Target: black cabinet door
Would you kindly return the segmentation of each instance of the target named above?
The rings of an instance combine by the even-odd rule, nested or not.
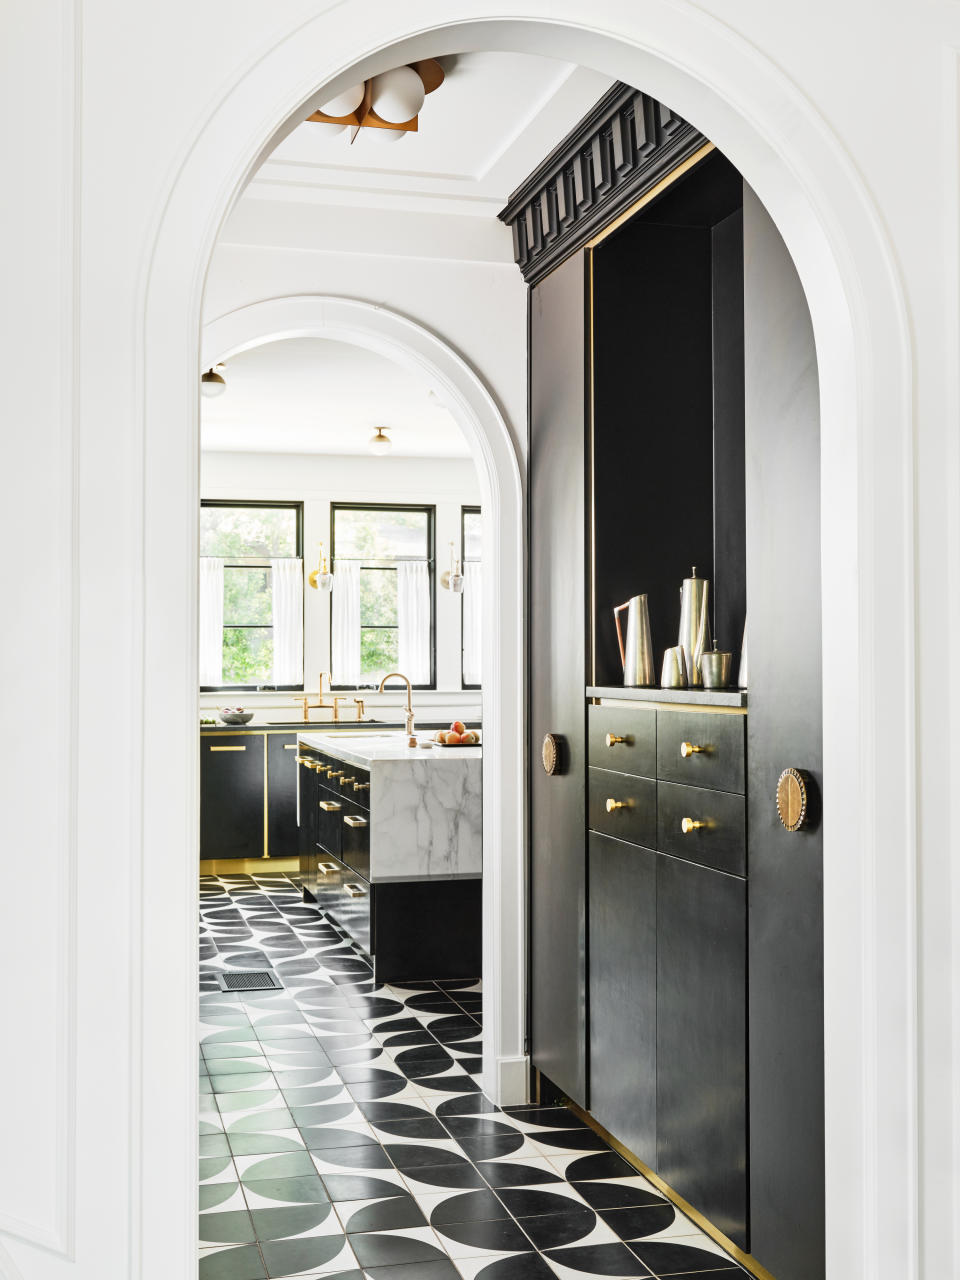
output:
[[[586,1104],[585,951],[586,856],[585,845],[585,690],[584,415],[584,257],[577,253],[530,291],[529,620],[529,671],[531,746],[531,1043],[533,1064],[577,1103]],[[541,767],[541,744],[546,733],[562,736],[561,772],[549,777]]]
[[[666,1182],[742,1248],[746,1248],[746,881],[660,854],[657,862],[657,1171]]]
[[[295,754],[298,778],[298,807],[297,812],[300,883],[305,893],[316,900],[317,895],[317,864],[318,860],[317,833],[317,820],[318,784],[316,771],[309,766],[315,762],[315,754],[303,748]]]
[[[591,1111],[598,1121],[652,1168],[656,1166],[656,968],[656,883],[657,853],[596,833],[589,834],[589,1023]]]
[[[267,817],[268,853],[273,857],[289,857],[298,854],[297,793],[296,734],[273,734],[267,734],[267,780],[268,796]]]
[[[249,858],[262,857],[264,849],[264,736],[261,732],[201,736],[201,859]]]
[[[785,245],[758,199],[748,189],[744,205],[745,263],[746,412],[750,710],[747,719],[747,782],[749,862],[751,1252],[780,1280],[823,1280],[825,1265],[822,829],[817,822],[792,834],[779,823],[774,800],[779,773],[791,765],[809,772],[815,791],[822,781],[821,599],[819,390],[813,332],[802,286]],[[789,608],[784,608],[784,567],[789,564]]]

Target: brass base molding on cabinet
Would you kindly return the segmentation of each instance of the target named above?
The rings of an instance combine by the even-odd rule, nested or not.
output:
[[[569,1099],[565,1099],[564,1104],[630,1164],[677,1208],[712,1239],[757,1280],[777,1280],[774,1276],[749,1254],[743,1251],[665,1182],[648,1166],[611,1134],[588,1112]],[[536,1094],[539,1099],[540,1083],[540,1073],[536,1072]]]
[[[235,875],[291,874],[299,871],[299,858],[286,856],[268,858],[208,859],[201,859],[199,864],[201,876],[216,875],[226,876]],[[269,869],[264,866],[265,860],[271,863]]]

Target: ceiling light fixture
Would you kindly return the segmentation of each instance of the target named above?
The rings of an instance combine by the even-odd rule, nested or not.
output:
[[[227,385],[223,374],[225,367],[224,363],[219,363],[202,374],[201,381],[201,395],[210,398],[218,396],[225,391]]]
[[[368,447],[371,452],[382,455],[388,453],[392,447],[392,441],[385,433],[385,427],[377,427],[374,434],[368,441]]]
[[[389,70],[363,82],[349,87],[325,103],[308,117],[309,121],[350,127],[350,143],[355,140],[361,127],[393,131],[398,141],[405,133],[418,131],[418,117],[426,96],[440,86],[444,79],[443,69],[435,59],[425,59]]]

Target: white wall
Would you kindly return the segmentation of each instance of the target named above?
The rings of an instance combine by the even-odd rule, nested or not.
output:
[[[960,687],[951,646],[960,629],[960,185],[958,133],[960,5],[930,0],[810,0],[802,12],[764,0],[405,0],[198,5],[189,0],[134,6],[114,0],[8,0],[0,9],[0,240],[4,546],[30,552],[8,568],[7,620],[1,630],[6,730],[0,779],[5,861],[0,933],[9,962],[31,979],[4,987],[4,1025],[31,1048],[3,1056],[4,1158],[0,1163],[0,1272],[29,1280],[153,1280],[190,1274],[189,1141],[181,1125],[196,1083],[183,1010],[194,960],[185,912],[195,868],[181,852],[196,845],[188,691],[195,680],[184,586],[196,557],[191,432],[196,416],[198,294],[218,223],[241,178],[284,114],[359,58],[374,61],[391,42],[418,39],[415,56],[484,42],[577,58],[663,97],[716,140],[759,193],[791,249],[811,304],[821,366],[824,438],[825,803],[830,810],[827,861],[829,1272],[831,1280],[938,1280],[960,1272],[956,1220],[960,1167],[960,943],[956,829]],[[523,287],[508,267],[383,258],[364,289],[443,335],[486,380],[521,442],[525,416]],[[214,268],[208,302],[217,309],[279,291],[260,254],[226,248]],[[357,292],[349,261],[278,251],[286,291]],[[163,851],[154,850],[144,820],[146,796],[166,799]],[[175,723],[167,764],[143,766],[172,712]],[[162,1087],[144,1050],[151,1027],[164,1043]],[[497,943],[520,958],[523,938],[511,933]],[[165,644],[163,616],[177,617],[176,644]]]
[[[321,540],[330,556],[330,502],[388,502],[435,505],[436,513],[435,533],[437,562],[436,616],[437,691],[461,690],[461,597],[441,588],[438,579],[448,566],[450,540],[454,542],[454,554],[460,557],[461,507],[480,505],[478,478],[473,461],[392,457],[348,457],[286,454],[206,452],[201,455],[200,493],[203,498],[262,500],[295,500],[304,502],[304,555],[306,571],[315,568]],[[330,672],[330,592],[306,588],[304,612],[304,665],[306,690],[316,691],[320,671]],[[201,707],[217,706],[223,695],[201,695]],[[479,700],[474,692],[465,702],[475,706]],[[378,700],[372,696],[366,700],[372,707]],[[292,705],[290,695],[283,701]]]

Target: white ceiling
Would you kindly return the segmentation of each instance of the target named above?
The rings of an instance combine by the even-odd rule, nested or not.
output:
[[[305,337],[265,344],[231,357],[226,368],[227,391],[218,397],[201,400],[201,444],[204,451],[225,451],[344,455],[366,455],[368,441],[377,426],[385,426],[393,442],[392,456],[464,458],[470,456],[469,446],[455,421],[424,378],[379,355],[351,345],[321,338]]]
[[[439,59],[445,70],[445,82],[427,98],[419,116],[419,132],[402,135],[400,142],[384,142],[385,130],[362,129],[351,147],[348,130],[306,121],[282,141],[258,171],[247,190],[252,199],[276,199],[495,216],[513,189],[529,174],[611,85],[610,79],[592,71],[551,59],[504,52],[457,54]]]

